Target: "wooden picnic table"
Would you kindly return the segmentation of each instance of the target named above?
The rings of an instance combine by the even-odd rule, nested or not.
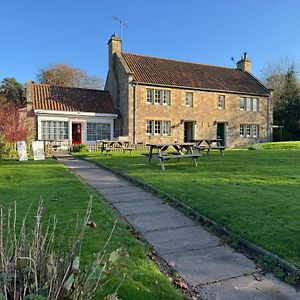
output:
[[[108,140],[100,140],[96,142],[98,142],[101,144],[100,149],[101,149],[101,153],[106,152],[106,154],[112,150],[118,148],[123,151],[124,154],[127,151],[131,152],[129,153],[131,154],[133,150],[133,147],[131,147],[129,141]]]
[[[167,160],[172,159],[177,159],[177,161],[182,158],[191,158],[195,166],[197,166],[197,162],[196,159],[203,155],[198,153],[193,153],[193,151],[194,143],[169,143],[167,144],[147,144],[148,147],[149,145],[149,153],[145,155],[149,156],[148,157],[148,163],[150,163],[151,159],[154,158],[159,159],[162,170],[165,170],[164,162]],[[171,148],[175,151],[173,152],[166,152],[166,151]],[[152,153],[156,150],[157,154]]]
[[[208,155],[210,151],[211,150],[219,150],[220,152],[220,154],[224,155],[225,146],[222,145],[222,139],[218,138],[214,138],[216,139],[201,139],[193,140],[194,143],[196,143],[196,147],[200,152],[203,150],[207,150]]]

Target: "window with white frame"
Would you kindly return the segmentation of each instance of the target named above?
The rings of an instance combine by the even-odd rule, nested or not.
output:
[[[154,123],[154,135],[160,135],[161,133],[161,121],[155,120]]]
[[[240,135],[241,137],[245,137],[258,138],[259,136],[259,125],[255,124],[240,124]]]
[[[251,125],[250,124],[246,124],[246,137],[251,137]]]
[[[111,137],[111,129],[110,124],[102,123],[87,123],[87,141],[107,140],[109,140]]]
[[[244,124],[240,124],[240,136],[243,137],[245,136],[245,125]]]
[[[170,134],[170,121],[162,121],[162,134],[165,135],[169,136]]]
[[[241,97],[240,100],[240,110],[252,111],[257,112],[259,111],[259,98],[243,97]]]
[[[258,131],[259,127],[259,125],[253,124],[252,127],[252,136],[253,138],[257,138],[259,133]]]
[[[252,111],[252,98],[246,98],[246,110],[248,111]]]
[[[44,140],[52,140],[57,141],[61,140],[68,139],[68,122],[62,121],[41,121],[41,139]]]
[[[166,90],[163,90],[163,100],[162,104],[165,105],[170,105],[170,91]]]
[[[246,98],[245,97],[241,97],[240,100],[240,110],[246,110]]]
[[[225,109],[225,95],[219,95],[218,98],[218,108],[221,109]]]
[[[153,121],[151,120],[147,120],[146,123],[146,134],[149,135],[153,135]]]
[[[162,96],[161,98],[162,94],[162,91],[160,90],[155,90],[154,104],[161,104]]]
[[[259,102],[258,98],[253,98],[252,103],[252,110],[256,112],[259,111]]]
[[[150,104],[163,105],[170,105],[171,101],[171,91],[167,90],[155,89],[146,89],[146,103]]]
[[[170,121],[152,120],[146,120],[146,134],[149,135],[157,135],[170,136],[171,127],[171,123]]]
[[[146,92],[146,102],[150,104],[152,104],[154,100],[154,89],[147,89]]]
[[[191,92],[186,92],[186,103],[185,101],[186,106],[192,107],[193,105],[193,93]]]

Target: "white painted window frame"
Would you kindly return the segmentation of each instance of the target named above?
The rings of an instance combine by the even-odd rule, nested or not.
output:
[[[218,109],[224,110],[225,108],[225,95],[219,95],[218,98]]]
[[[153,120],[146,120],[146,135],[149,136],[153,135]],[[149,123],[151,130],[151,132],[148,132],[148,127],[149,129],[148,124]]]
[[[186,92],[185,95],[185,105],[188,107],[193,107],[193,92]]]

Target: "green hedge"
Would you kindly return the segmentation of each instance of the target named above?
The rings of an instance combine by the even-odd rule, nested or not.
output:
[[[249,149],[254,150],[279,150],[296,149],[300,149],[300,141],[291,141],[287,142],[275,142],[267,143],[255,144],[250,147],[249,148]]]

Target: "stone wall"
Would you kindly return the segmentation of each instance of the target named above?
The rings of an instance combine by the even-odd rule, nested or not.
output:
[[[216,138],[217,134],[217,123],[226,123],[226,147],[236,147],[257,142],[270,140],[270,136],[268,136],[268,98],[264,97],[259,97],[259,112],[245,111],[240,110],[240,97],[250,95],[240,95],[236,94],[186,90],[177,88],[167,89],[171,91],[171,105],[166,105],[150,104],[146,103],[146,88],[155,88],[138,84],[137,91],[137,105],[136,109],[137,123],[136,142],[152,142],[156,143],[171,142],[183,142],[184,138],[184,134],[183,121],[191,121],[195,122],[195,138]],[[171,132],[170,136],[158,136],[154,135],[146,136],[146,120],[160,120],[171,121]],[[259,138],[252,138],[240,137],[240,124],[259,124]],[[193,92],[193,107],[187,107],[185,103],[186,92]],[[218,95],[225,95],[225,109],[218,109]]]
[[[129,136],[129,121],[128,123],[129,115],[128,90],[129,86],[130,78],[124,68],[120,58],[117,54],[113,54],[112,67],[109,71],[106,82],[105,86],[105,90],[109,91],[115,106],[118,109],[119,115],[118,119],[115,122],[115,137],[120,136]]]

